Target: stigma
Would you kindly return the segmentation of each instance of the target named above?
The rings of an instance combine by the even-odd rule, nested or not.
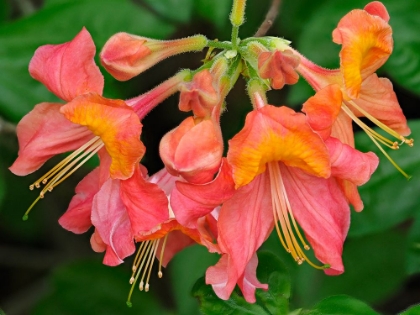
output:
[[[325,269],[330,267],[328,264],[319,266],[310,261],[305,254],[303,250],[310,250],[309,245],[305,242],[304,238],[299,230],[298,226],[293,214],[292,208],[288,199],[278,162],[268,162],[268,168],[270,181],[272,205],[274,219],[276,231],[282,245],[285,249],[300,266],[305,260],[308,264],[317,269]]]
[[[41,185],[44,185],[36,199],[27,210],[23,216],[23,220],[28,220],[28,214],[38,201],[43,198],[47,192],[51,192],[54,188],[60,184],[71,175],[103,147],[104,144],[98,135],[89,141],[77,150],[75,151],[60,162],[35,182],[29,186],[30,190],[41,188]]]

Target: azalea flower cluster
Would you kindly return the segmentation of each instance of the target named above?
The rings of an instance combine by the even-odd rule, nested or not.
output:
[[[102,66],[117,80],[129,80],[165,58],[181,53],[210,48],[201,68],[194,70],[184,69],[152,90],[128,100],[116,100],[103,97],[104,79],[94,60],[95,46],[86,28],[68,43],[38,47],[29,65],[29,73],[65,103],[39,103],[18,124],[19,156],[9,170],[18,175],[26,175],[37,170],[51,157],[64,152],[74,151],[33,184],[29,189],[40,188],[39,196],[24,215],[25,220],[36,202],[61,183],[96,153],[101,163],[78,184],[68,209],[59,220],[60,226],[75,233],[85,233],[93,227],[91,246],[94,251],[104,253],[103,263],[110,266],[121,264],[125,258],[136,253],[132,269],[130,297],[136,282],[147,292],[154,259],[159,261],[158,277],[162,277],[162,269],[178,251],[191,244],[197,243],[220,255],[220,261],[206,271],[206,281],[220,298],[227,300],[237,284],[248,302],[254,302],[256,288],[268,289],[268,285],[259,282],[256,275],[258,249],[274,230],[284,248],[298,264],[306,262],[330,275],[337,275],[344,271],[341,255],[350,220],[350,204],[358,212],[364,208],[357,187],[367,182],[378,165],[378,157],[372,152],[364,153],[355,149],[352,122],[360,126],[382,150],[381,144],[396,150],[403,143],[413,146],[413,140],[405,138],[410,132],[389,80],[378,76],[374,73],[388,58],[393,49],[392,33],[386,8],[379,2],[372,2],[363,9],[355,9],[342,18],[333,32],[333,41],[341,46],[339,69],[329,70],[314,64],[290,46],[287,40],[271,37],[238,39],[238,30],[244,19],[245,0],[235,0],[230,18],[233,28],[231,42],[211,41],[201,34],[167,42],[124,33],[114,34],[99,53]],[[143,118],[165,99],[179,91],[179,109],[192,114],[160,140],[160,157],[166,167],[150,177],[141,162],[146,149],[141,140]],[[240,76],[245,78],[253,109],[248,113],[242,130],[229,140],[226,157],[219,120],[226,107],[225,98]],[[287,84],[295,84],[301,75],[316,92],[303,105],[301,113],[288,107],[269,105],[266,94],[269,89],[281,89]],[[363,116],[381,128],[393,139],[380,135],[364,122]],[[312,250],[319,263],[307,259],[307,250]]]

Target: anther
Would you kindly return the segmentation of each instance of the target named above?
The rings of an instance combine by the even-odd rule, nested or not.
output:
[[[32,183],[29,187],[30,190],[34,190],[34,185]]]
[[[306,250],[310,250],[310,247],[307,245],[305,245],[304,248]]]
[[[163,277],[163,275],[162,271],[159,271],[158,273],[158,277],[161,278]]]
[[[144,285],[143,281],[140,281],[139,288],[140,291],[143,291],[144,289]]]
[[[146,283],[145,290],[145,292],[148,292],[149,290],[149,283]]]
[[[129,281],[129,284],[132,285],[134,283],[135,279],[134,277],[131,277]]]

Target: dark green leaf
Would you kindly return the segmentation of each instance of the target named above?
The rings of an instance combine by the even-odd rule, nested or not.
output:
[[[210,254],[205,247],[196,245],[197,246],[192,246],[185,249],[176,255],[169,265],[168,271],[169,271],[176,305],[179,313],[185,315],[195,315],[199,313],[197,301],[191,297],[190,293],[196,279],[204,275],[206,269],[211,265],[215,264],[218,258],[218,255]]]
[[[391,17],[390,23],[393,29],[395,46],[392,55],[384,66],[384,70],[399,84],[415,93],[420,94],[420,56],[418,52],[420,51],[420,40],[417,29],[420,29],[420,13],[418,0],[406,0],[402,1],[385,1]]]
[[[405,311],[399,314],[402,315],[416,315],[420,314],[420,305],[416,305],[411,307]]]
[[[100,261],[85,261],[63,266],[56,270],[52,276],[53,286],[53,292],[37,305],[36,309],[32,314],[48,315],[63,314],[99,314],[103,315],[120,314],[167,314],[167,311],[160,306],[155,299],[152,292],[134,292],[132,300],[133,306],[130,308],[125,304],[130,287],[128,280],[131,274],[120,267],[113,268],[102,265]]]
[[[282,1],[279,10],[279,14],[276,21],[276,27],[278,31],[281,36],[293,41],[293,45],[298,44],[295,41],[301,33],[306,27],[308,21],[311,19],[312,15],[318,14],[317,12],[319,7],[328,0],[320,0],[316,1],[310,0],[301,0],[297,1]]]
[[[259,264],[257,272],[258,278],[262,283],[268,283],[269,287],[268,291],[257,289],[256,294],[257,301],[253,304],[247,303],[242,296],[238,288],[232,293],[230,299],[226,301],[219,299],[215,294],[211,286],[205,284],[204,278],[199,279],[194,286],[193,291],[193,295],[200,301],[200,308],[203,313],[207,315],[219,314],[230,315],[237,315],[248,314],[257,315],[272,314],[280,315],[288,313],[288,300],[290,296],[290,279],[286,268],[280,260],[274,254],[267,252],[261,252],[259,255]]]
[[[366,304],[363,302],[348,296],[342,295],[338,296],[332,296],[325,299],[320,302],[311,310],[302,312],[301,315],[356,315],[380,315],[376,312]]]
[[[9,17],[10,9],[9,1],[2,0],[1,2],[0,0],[0,24],[4,23],[7,19]]]
[[[165,18],[171,20],[184,23],[188,22],[190,20],[193,6],[193,0],[158,0],[160,1],[152,0],[144,0],[149,6],[159,14],[165,21]]]
[[[89,1],[74,1],[53,6],[44,9],[29,17],[8,25],[0,26],[0,92],[2,96],[0,100],[0,112],[9,120],[17,121],[38,103],[45,101],[56,101],[55,97],[41,84],[32,79],[28,73],[28,64],[36,48],[42,45],[62,43],[70,40],[85,26],[90,32],[99,50],[108,38],[116,32],[124,31],[149,37],[162,38],[167,36],[174,30],[172,26],[160,20],[152,14],[126,0],[91,0]],[[118,94],[105,87],[105,94]]]
[[[410,229],[407,245],[407,256],[406,269],[408,274],[420,273],[420,215],[417,215],[413,224]]]
[[[380,164],[369,182],[362,186],[359,190],[365,206],[364,210],[360,213],[352,212],[352,223],[349,236],[363,235],[382,231],[399,224],[410,217],[416,212],[420,205],[420,199],[415,197],[420,188],[420,169],[418,166],[420,162],[420,146],[409,147],[403,145],[399,150],[390,152],[391,156],[403,170],[412,176],[409,181],[405,179],[375,146],[365,133],[358,133],[356,136],[356,147],[363,152],[374,151],[380,158]],[[409,121],[413,136],[420,134],[420,121]]]
[[[358,299],[362,299],[369,303],[377,303],[395,292],[402,284],[405,276],[405,272],[404,268],[405,262],[404,256],[405,252],[405,236],[400,233],[392,231],[388,231],[384,233],[357,238],[348,238],[344,246],[343,261],[346,270],[342,275],[335,277],[327,276],[322,272],[307,265],[297,267],[296,290],[296,296],[297,302],[295,305],[306,307],[320,299],[327,297],[334,294],[346,294]]]
[[[231,9],[232,3],[231,1],[225,1],[203,0],[194,0],[194,6],[196,11],[199,17],[204,19],[213,24],[219,29],[223,29],[227,25],[229,24],[229,14]]]

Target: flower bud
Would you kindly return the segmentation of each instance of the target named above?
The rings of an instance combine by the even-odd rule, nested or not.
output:
[[[192,117],[188,117],[176,128],[169,132],[162,138],[159,149],[161,158],[165,165],[169,173],[175,176],[181,176],[190,183],[199,184],[208,182],[213,179],[214,174],[218,171],[222,159],[223,149],[223,142],[220,127],[213,119],[195,119]]]
[[[300,61],[299,57],[293,54],[292,50],[286,50],[282,52],[278,50],[271,52],[264,52],[259,55],[258,60],[258,70],[262,79],[271,79],[271,86],[275,89],[281,89],[286,84],[294,84],[298,82],[299,76],[295,70],[295,68],[299,65]]]
[[[152,39],[121,32],[114,35],[107,41],[101,52],[100,56],[101,62],[108,72],[118,80],[123,81],[128,80],[139,74],[166,58],[178,54],[190,51],[200,51],[206,46],[208,41],[204,35],[197,35],[180,39],[165,41]]]
[[[187,112],[193,110],[195,117],[210,117],[213,108],[218,104],[220,96],[214,86],[214,80],[213,76],[208,69],[204,69],[194,76],[192,81],[182,84],[180,88],[180,95],[179,110]]]

